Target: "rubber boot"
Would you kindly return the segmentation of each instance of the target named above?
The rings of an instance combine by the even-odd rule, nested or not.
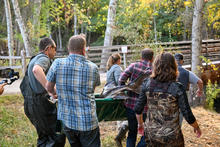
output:
[[[128,133],[128,124],[122,124],[121,128],[120,126],[119,128],[119,132],[115,139],[115,141],[118,147],[122,147],[122,141],[126,136],[127,131]]]

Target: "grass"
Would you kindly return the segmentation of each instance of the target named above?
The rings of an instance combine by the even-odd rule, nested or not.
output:
[[[27,118],[24,114],[23,105],[23,99],[21,96],[15,95],[12,95],[8,96],[1,96],[0,99],[0,133],[0,146],[5,147],[12,147],[10,146],[17,147],[25,147],[36,146],[36,141],[37,135],[35,130]]]
[[[23,104],[23,97],[20,95],[9,95],[5,96],[0,96],[0,147],[34,147],[36,146],[37,136],[36,130],[27,118],[24,113]],[[114,137],[116,136],[117,132],[115,126],[113,122],[101,122],[100,125],[101,141],[102,147],[115,147],[116,145],[114,141]],[[70,147],[70,146],[67,140],[66,143],[65,147]],[[125,142],[122,143],[125,145]]]

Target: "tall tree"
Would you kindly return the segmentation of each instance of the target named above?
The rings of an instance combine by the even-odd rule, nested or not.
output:
[[[109,4],[108,13],[107,22],[104,41],[104,46],[111,46],[113,42],[113,33],[115,26],[115,18],[116,14],[117,0],[110,0]],[[103,49],[102,51],[101,62],[101,66],[99,67],[103,68],[106,66],[103,64],[107,63],[107,60],[109,55],[107,53],[111,52],[109,51],[111,50]]]
[[[18,3],[18,1],[16,0],[11,0],[13,7],[16,18],[17,24],[18,22],[19,27],[23,40],[26,53],[28,56],[32,55],[32,50],[31,45],[29,39],[29,37],[27,32],[26,27],[24,23],[23,19],[21,15],[20,10]]]
[[[78,31],[77,26],[78,22],[77,24],[77,14],[76,11],[77,13],[76,8],[77,10],[76,5],[76,0],[74,0],[74,35],[78,35]]]
[[[5,11],[7,24],[7,31],[8,45],[9,57],[13,56],[14,43],[13,38],[13,28],[11,14],[10,4],[8,0],[4,0],[5,7]],[[9,63],[10,67],[12,65],[12,61],[10,57]]]
[[[34,8],[33,23],[33,31],[34,35],[32,39],[32,44],[33,42],[32,46],[34,43],[34,45],[38,44],[39,40],[39,33],[38,33],[40,29],[40,20],[41,4],[41,0],[34,0]]]
[[[202,64],[201,57],[200,59],[202,48],[202,26],[204,2],[204,0],[195,0],[194,7],[193,23],[192,26],[192,62],[192,66],[191,70],[199,76],[200,74],[200,70],[198,69]]]

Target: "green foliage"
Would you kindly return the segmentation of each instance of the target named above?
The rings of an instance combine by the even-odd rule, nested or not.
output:
[[[216,84],[212,84],[210,80],[208,80],[208,83],[206,87],[206,106],[205,106],[207,109],[214,110],[213,108],[214,102],[214,98],[215,100],[217,96],[220,92],[220,89],[217,84],[217,82],[214,83]],[[201,56],[200,57],[206,64],[210,64],[211,70],[213,71],[217,71],[218,69],[215,65],[211,63],[210,59],[205,58],[207,57]]]
[[[209,0],[207,4],[206,3],[205,11],[206,9],[204,17],[207,23],[207,27],[208,29],[216,32],[217,33],[211,35],[215,35],[215,37],[220,37],[219,33],[220,33],[220,6],[219,0]]]
[[[140,44],[155,41],[155,33],[157,38],[157,42],[180,41],[184,39],[191,40],[192,20],[194,5],[194,1],[170,0],[118,0],[117,3],[116,18],[114,34],[114,44]],[[61,33],[63,44],[66,44],[70,36],[72,36],[74,32],[74,15],[77,15],[77,26],[78,32],[90,34],[92,39],[89,39],[96,44],[101,44],[101,39],[105,34],[108,10],[109,0],[86,0],[82,1],[76,0],[47,0],[41,2],[40,21],[40,28],[35,32],[33,28],[36,28],[33,23],[35,8],[35,2],[28,0],[19,0],[19,4],[22,16],[33,44],[31,45],[36,48],[39,37],[52,36],[52,38],[56,40],[59,28],[61,29]],[[218,39],[220,36],[220,25],[219,21],[220,17],[220,5],[219,0],[210,0],[206,2],[204,10],[204,25],[203,32],[207,32],[204,35],[211,39]],[[7,38],[7,29],[4,9],[4,5],[0,5],[0,17],[2,21],[0,25],[0,38]],[[16,34],[15,41],[22,43],[24,43],[19,31],[14,33]],[[13,12],[12,5],[11,7],[12,17],[14,26],[17,26]],[[156,23],[154,25],[154,19]],[[93,39],[94,35],[96,39]]]
[[[104,36],[100,36],[102,37],[99,37],[96,41],[91,44],[91,46],[103,46],[104,42]]]
[[[220,87],[219,89],[217,83],[214,84],[214,86],[209,79],[208,84],[206,87],[206,106],[208,109],[213,110],[214,100],[214,98],[215,100],[217,96],[220,92]]]
[[[136,0],[135,4],[133,0],[128,0],[124,1],[122,0],[118,2],[117,14],[116,19],[116,30],[114,33],[116,37],[121,37],[125,38],[127,44],[137,44],[146,42],[149,38],[149,32],[151,31],[150,29],[151,13],[149,13],[147,7],[141,5],[141,2],[137,1]]]

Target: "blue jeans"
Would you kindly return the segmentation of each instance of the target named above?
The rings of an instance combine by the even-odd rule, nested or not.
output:
[[[66,135],[68,139],[71,146],[72,147],[99,147],[101,146],[100,137],[99,127],[93,130],[89,131],[81,131],[75,130],[68,128],[65,126],[64,127],[64,132]]]
[[[126,108],[127,117],[128,123],[128,134],[126,146],[129,147],[135,147],[136,143],[137,136],[137,132],[138,122],[137,121],[135,112],[131,109],[130,108]],[[144,147],[146,146],[145,137],[146,136],[142,136],[140,141],[137,146],[138,147]],[[146,117],[146,114],[144,114],[143,117],[144,121]]]

